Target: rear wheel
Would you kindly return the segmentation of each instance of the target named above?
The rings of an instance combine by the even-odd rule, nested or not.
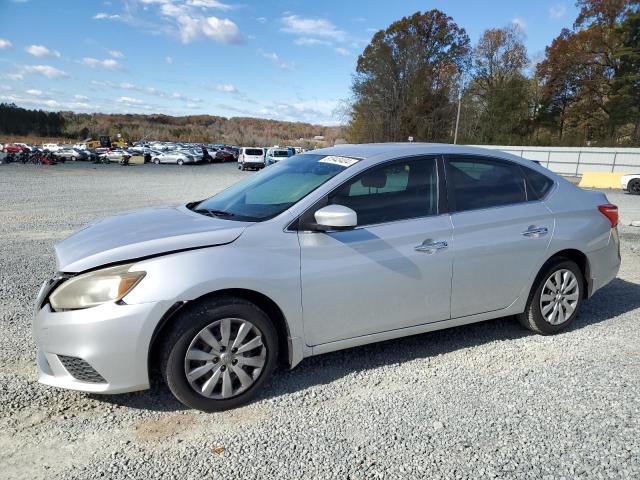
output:
[[[520,323],[527,328],[537,333],[545,335],[557,333],[569,326],[576,319],[584,294],[584,278],[582,272],[575,262],[562,258],[557,258],[549,262],[544,268],[532,290],[524,312],[517,317]]]
[[[161,353],[161,369],[167,384],[176,398],[187,406],[207,412],[224,410],[244,405],[258,393],[275,368],[278,352],[278,343],[276,331],[266,314],[253,304],[242,299],[228,297],[193,306],[176,319],[176,324],[165,339]]]
[[[156,159],[153,159],[153,163],[157,165],[161,164],[160,163],[160,160],[158,158],[154,158]]]
[[[629,192],[630,193],[636,195],[640,195],[640,179],[634,179],[629,182],[629,183],[627,187]]]

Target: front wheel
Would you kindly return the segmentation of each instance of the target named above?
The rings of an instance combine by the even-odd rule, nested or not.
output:
[[[530,295],[524,312],[517,317],[523,326],[539,334],[546,335],[557,333],[568,327],[576,319],[584,294],[584,278],[582,272],[575,262],[567,259],[559,258],[550,261],[539,276]]]
[[[640,179],[634,179],[629,182],[629,183],[627,187],[629,193],[635,195],[640,195]]]
[[[258,393],[275,368],[278,352],[277,334],[273,325],[265,313],[255,305],[242,299],[227,297],[192,306],[178,316],[174,327],[165,339],[161,353],[161,369],[166,382],[174,396],[186,406],[207,412],[219,411],[238,407],[247,403]]]
[[[155,165],[159,165],[160,164],[160,160],[157,158],[156,157],[153,161],[153,162]]]
[[[181,159],[180,158],[177,162],[177,165],[182,166],[184,163],[185,162]]]

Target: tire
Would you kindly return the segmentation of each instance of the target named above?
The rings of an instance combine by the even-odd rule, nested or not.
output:
[[[628,183],[627,188],[629,193],[635,195],[640,195],[640,179],[633,179]]]
[[[184,163],[185,162],[181,159],[178,159],[177,161],[177,165],[182,166]]]
[[[558,333],[568,327],[577,317],[584,295],[585,282],[583,274],[576,263],[565,258],[556,257],[551,259],[541,270],[529,296],[526,307],[523,313],[517,316],[518,320],[525,328],[542,335],[548,335]],[[552,286],[559,282],[563,286],[566,278],[565,293],[561,302],[548,286]],[[541,300],[543,293],[546,297]],[[554,303],[559,301],[555,307]]]
[[[156,159],[153,159],[153,163],[156,165],[159,165],[160,164],[160,160],[158,158],[154,158]]]
[[[160,363],[161,371],[167,385],[175,397],[186,406],[206,412],[220,411],[238,407],[247,403],[259,392],[270,377],[276,365],[278,356],[278,338],[275,328],[266,314],[252,303],[235,297],[225,297],[193,305],[179,315],[175,320],[173,328],[167,333],[160,350]],[[234,343],[242,324],[249,325],[250,331],[239,345],[247,345],[259,336],[261,344],[238,354],[227,348]],[[220,350],[216,351],[214,347],[202,340],[204,329],[219,342]],[[192,380],[194,387],[187,377],[187,369],[192,373],[203,366],[210,370]],[[190,360],[186,358],[187,352],[195,350],[199,354],[204,353],[208,359]],[[228,322],[229,333],[226,347],[222,332],[222,322]],[[252,382],[243,387],[240,376],[235,372],[239,369],[246,373],[244,380]],[[249,359],[254,363],[262,362],[260,366],[243,365],[238,358]],[[223,390],[225,382],[230,382],[231,394]],[[208,393],[203,393],[207,387],[212,388]]]

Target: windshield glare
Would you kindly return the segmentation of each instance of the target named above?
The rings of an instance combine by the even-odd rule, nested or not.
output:
[[[325,155],[305,154],[292,157],[285,162],[281,162],[268,167],[212,197],[200,203],[193,208],[196,211],[219,213],[222,218],[245,221],[263,221],[275,217],[296,203],[311,192],[348,167],[324,161]]]

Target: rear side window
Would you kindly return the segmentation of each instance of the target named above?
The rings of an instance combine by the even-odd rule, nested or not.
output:
[[[452,211],[464,211],[489,208],[523,202],[527,201],[524,177],[518,165],[509,162],[491,159],[468,157],[454,157],[447,160],[447,181]]]
[[[546,195],[552,187],[554,182],[543,174],[526,167],[521,167],[527,180],[528,188],[527,197],[528,195],[528,200],[539,200],[545,197]]]
[[[401,220],[428,216],[437,214],[438,182],[436,162],[433,158],[418,159],[396,162],[367,170],[340,187],[329,196],[329,204],[338,204],[351,208],[358,214],[358,225],[369,225]]]

